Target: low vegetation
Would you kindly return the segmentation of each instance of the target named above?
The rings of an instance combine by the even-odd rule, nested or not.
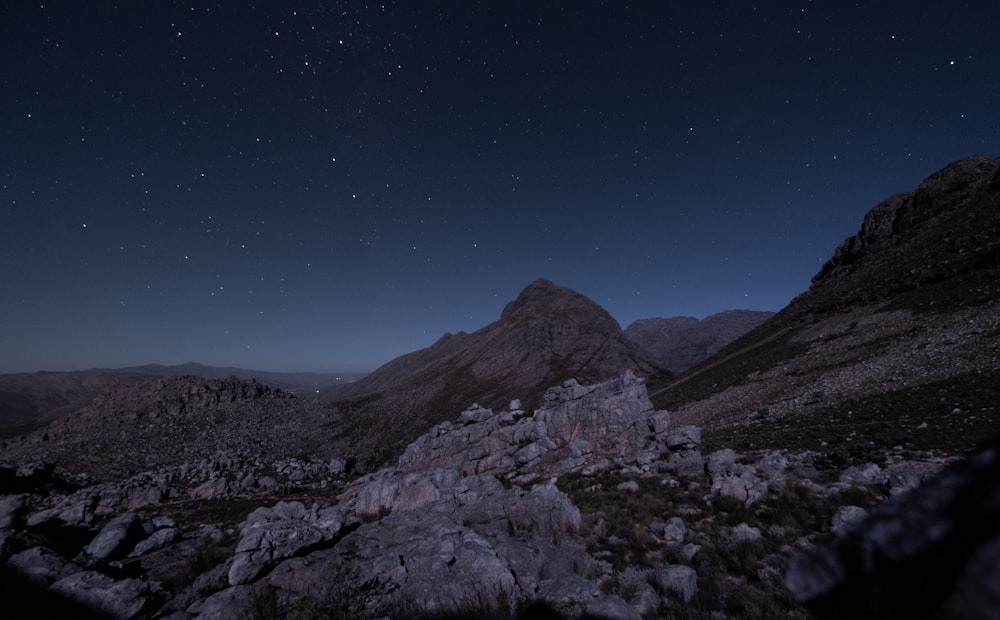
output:
[[[641,477],[610,470],[594,477],[575,474],[561,477],[557,485],[569,495],[584,515],[584,533],[590,553],[612,564],[617,576],[605,584],[606,591],[628,597],[635,586],[630,581],[636,573],[670,564],[687,564],[698,572],[698,591],[688,604],[671,606],[669,617],[683,619],[707,618],[721,615],[745,618],[806,617],[805,612],[791,600],[781,581],[785,565],[801,544],[829,535],[831,520],[839,507],[852,504],[868,509],[881,498],[877,489],[861,487],[825,493],[805,483],[793,482],[773,486],[768,495],[750,506],[734,497],[711,495],[707,475]],[[681,517],[686,528],[683,541],[659,539],[654,532],[672,517]],[[760,533],[758,537],[740,537],[740,532]]]

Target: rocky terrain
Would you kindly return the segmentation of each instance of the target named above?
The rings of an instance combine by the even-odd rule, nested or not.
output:
[[[24,469],[4,477],[8,493],[0,504],[0,544],[6,568],[37,587],[123,618],[411,617],[420,613],[511,613],[541,603],[563,615],[622,618],[697,617],[704,612],[800,613],[781,591],[782,566],[811,537],[857,517],[880,496],[902,491],[941,466],[940,459],[915,460],[896,455],[889,463],[837,471],[819,471],[812,455],[772,452],[741,456],[727,449],[703,456],[699,428],[672,424],[669,413],[653,409],[642,381],[630,373],[595,386],[568,381],[545,392],[542,406],[530,412],[516,400],[497,411],[474,405],[411,442],[396,464],[360,477],[350,476],[342,459],[308,462],[285,458],[269,463],[232,454],[155,469],[123,479],[75,487],[73,480],[43,479],[52,473]],[[14,484],[31,476],[36,480],[17,489]]]
[[[877,617],[978,618],[997,616],[997,445],[961,457],[1000,429],[995,402],[1000,381],[1000,321],[994,288],[1000,277],[1000,160],[975,156],[947,167],[910,192],[880,203],[803,294],[784,310],[676,379],[662,373],[598,306],[545,280],[531,284],[494,324],[474,333],[449,336],[428,349],[400,358],[324,405],[252,381],[178,377],[105,391],[87,407],[0,443],[0,593],[11,617],[226,618],[596,617],[601,618]]]
[[[711,315],[701,320],[691,317],[653,318],[634,321],[624,331],[626,336],[650,354],[654,360],[669,371],[678,374],[709,358],[735,339],[739,338],[774,314],[770,312],[745,310],[730,310]]]

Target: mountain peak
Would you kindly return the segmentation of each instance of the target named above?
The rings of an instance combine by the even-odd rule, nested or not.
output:
[[[569,288],[560,286],[548,280],[539,278],[531,283],[512,301],[507,304],[501,314],[501,322],[532,320],[559,315],[564,316],[568,315],[577,320],[588,323],[596,322],[604,329],[615,331],[621,330],[620,326],[607,311],[585,296]]]

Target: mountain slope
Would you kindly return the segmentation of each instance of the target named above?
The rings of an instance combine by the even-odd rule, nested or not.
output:
[[[397,453],[405,444],[437,422],[452,420],[473,401],[488,407],[505,406],[513,394],[522,400],[527,409],[537,406],[544,390],[571,377],[583,382],[595,382],[619,375],[628,368],[645,377],[661,377],[665,372],[624,336],[619,325],[604,309],[580,294],[545,280],[536,280],[504,308],[499,320],[473,333],[445,337],[429,348],[395,359],[362,380],[330,392],[331,399],[340,399],[341,418],[336,430],[343,449],[359,449],[360,459],[375,462]],[[373,436],[371,428],[379,428],[379,436]]]
[[[868,212],[859,233],[846,240],[814,279],[811,287],[778,314],[651,396],[656,406],[671,409],[679,422],[702,424],[707,436],[736,447],[801,447],[855,454],[890,446],[963,451],[1000,429],[997,401],[1000,392],[1000,306],[997,301],[1000,260],[1000,159],[977,156],[959,161],[928,177],[916,190],[890,197]]]
[[[634,321],[624,331],[625,335],[645,349],[660,365],[674,373],[680,373],[715,354],[725,345],[746,333],[774,314],[770,312],[743,310],[729,310],[712,315],[701,320],[691,317],[653,318]]]

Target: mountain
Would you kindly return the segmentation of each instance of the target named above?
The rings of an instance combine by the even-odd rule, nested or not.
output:
[[[537,406],[546,388],[572,377],[582,382],[596,382],[616,376],[628,368],[647,378],[661,379],[666,373],[626,338],[617,322],[602,308],[579,293],[542,279],[530,283],[515,300],[506,305],[499,320],[470,334],[446,335],[431,347],[396,358],[358,382],[330,389],[326,396],[337,401],[342,414],[335,430],[344,449],[358,450],[359,459],[377,462],[399,452],[406,443],[438,422],[454,420],[456,413],[474,402],[486,407],[504,407],[514,394],[528,409]]]
[[[711,315],[702,320],[691,317],[653,318],[636,320],[624,330],[625,335],[645,349],[660,365],[674,373],[680,373],[715,354],[724,346],[752,329],[774,314],[770,312],[746,310],[730,310]]]
[[[929,177],[912,191],[895,195],[876,205],[865,217],[859,232],[842,243],[805,291],[776,315],[650,396],[656,406],[670,409],[679,422],[701,424],[708,440],[738,448],[806,448],[830,452],[833,458],[858,458],[893,446],[954,452],[967,450],[1000,428],[1000,295],[1000,158],[974,156],[958,161]]]

